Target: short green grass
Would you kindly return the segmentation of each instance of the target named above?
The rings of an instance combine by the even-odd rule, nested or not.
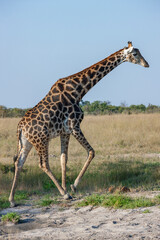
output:
[[[38,200],[38,205],[41,206],[45,207],[46,206],[50,206],[52,204],[58,204],[59,203],[57,199],[55,198],[53,199],[50,195],[47,195],[43,196],[43,197],[39,202]]]
[[[147,209],[142,212],[143,213],[150,213],[152,212],[148,209]]]
[[[15,198],[16,203],[21,203],[23,202],[29,198],[29,193],[26,191],[16,191]],[[1,194],[0,197],[0,209],[4,209],[9,207],[10,205],[9,201],[8,200],[8,196],[9,198],[8,194]]]
[[[8,197],[4,196],[6,195],[1,195],[3,196],[0,196],[0,210],[3,209],[7,208],[11,205],[10,204],[8,200]]]
[[[142,207],[148,207],[160,204],[160,199],[156,197],[157,198],[152,199],[144,198],[143,197],[137,198],[132,198],[128,196],[120,194],[113,195],[101,194],[103,195],[98,194],[94,194],[92,195],[87,197],[76,205],[79,207],[86,206],[90,205],[95,206],[111,207],[116,209],[119,208],[126,209],[130,209]]]
[[[5,214],[7,215],[2,215],[1,220],[3,223],[12,222],[16,224],[17,223],[20,221],[20,215],[18,215],[18,214],[14,212],[10,212],[10,213]]]

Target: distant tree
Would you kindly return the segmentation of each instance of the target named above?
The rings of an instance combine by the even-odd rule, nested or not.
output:
[[[127,107],[128,106],[126,102],[126,101],[122,102],[120,104],[121,107]]]
[[[159,112],[160,111],[160,107],[155,105],[149,104],[148,103],[147,109],[146,107],[147,112]]]
[[[5,106],[1,105],[0,106],[0,117],[2,118],[6,117],[7,113],[7,108]]]

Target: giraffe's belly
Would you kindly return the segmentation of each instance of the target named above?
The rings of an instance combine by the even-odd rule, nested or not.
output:
[[[61,134],[70,134],[72,133],[72,129],[70,125],[69,126],[69,121],[68,116],[66,119],[65,117],[65,121],[64,119],[61,124],[57,125],[59,124],[56,125],[56,123],[52,129],[50,129],[50,134],[49,132],[50,139],[54,138],[60,135]]]
[[[51,129],[49,132],[49,137],[50,139],[58,137],[62,132],[62,129]]]

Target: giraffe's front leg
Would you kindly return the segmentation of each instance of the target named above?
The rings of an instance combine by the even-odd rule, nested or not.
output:
[[[81,179],[86,171],[88,167],[95,155],[95,153],[93,149],[88,142],[84,136],[80,128],[76,129],[75,128],[72,134],[73,134],[73,135],[78,141],[87,151],[88,155],[87,160],[84,165],[82,169],[79,174],[75,180],[73,185],[71,185],[71,188],[73,192],[75,192],[78,185]]]

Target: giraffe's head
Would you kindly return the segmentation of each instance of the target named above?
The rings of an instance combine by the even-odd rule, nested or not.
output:
[[[140,49],[135,48],[132,46],[132,42],[128,42],[128,47],[125,47],[124,49],[124,53],[125,61],[132,62],[130,63],[138,64],[144,67],[149,67],[149,66],[148,62],[144,59],[139,50]]]

